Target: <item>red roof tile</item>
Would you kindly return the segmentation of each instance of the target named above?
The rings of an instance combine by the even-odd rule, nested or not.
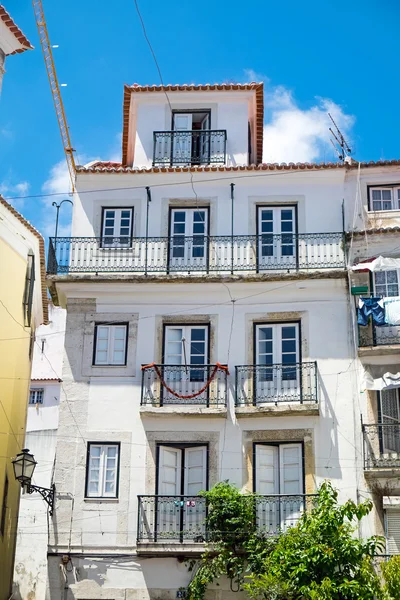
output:
[[[18,27],[13,20],[9,14],[5,9],[3,5],[0,5],[0,18],[5,24],[13,34],[14,36],[23,47],[15,50],[9,54],[14,54],[21,53],[29,49],[33,49],[33,47],[29,41],[23,33]]]
[[[292,171],[296,170],[303,171],[345,168],[352,169],[358,168],[360,163],[361,168],[388,166],[400,166],[400,159],[394,160],[387,160],[363,162],[359,163],[355,160],[351,164],[338,162],[320,163],[261,163],[256,165],[242,166],[226,166],[220,165],[161,167],[142,168],[123,166],[122,163],[107,161],[98,161],[87,167],[83,166],[77,166],[77,172],[86,173],[132,173],[141,174],[164,173],[199,172],[224,172],[247,171],[268,171],[285,170]]]

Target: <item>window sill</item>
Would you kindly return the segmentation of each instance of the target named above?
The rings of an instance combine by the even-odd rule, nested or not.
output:
[[[117,503],[119,502],[119,498],[113,498],[99,497],[97,498],[87,497],[83,499],[85,503],[91,504],[96,503],[94,504],[111,503]]]
[[[369,219],[381,219],[400,218],[400,209],[394,209],[392,210],[381,210],[379,211],[367,210]]]

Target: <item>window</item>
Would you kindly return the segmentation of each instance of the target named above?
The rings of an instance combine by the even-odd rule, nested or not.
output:
[[[208,325],[196,325],[188,326],[178,325],[176,326],[170,325],[165,327],[164,346],[164,364],[179,367],[175,371],[172,369],[170,376],[173,380],[189,379],[191,382],[204,381],[207,374],[204,366],[208,364]],[[189,365],[191,369],[185,369],[179,368],[181,365],[185,367]],[[201,368],[192,368],[198,366]]]
[[[103,208],[102,227],[102,247],[130,247],[132,242],[133,222],[133,208]]]
[[[25,281],[24,296],[23,300],[24,312],[24,323],[27,328],[31,325],[31,320],[33,299],[33,295],[35,276],[35,258],[33,254],[29,252],[28,258]]]
[[[207,446],[197,445],[158,445],[158,469],[157,492],[160,495],[176,496],[181,494],[191,496],[195,496],[202,490],[207,489]]]
[[[383,453],[400,453],[400,413],[399,388],[382,390],[379,394],[380,425],[380,437],[381,449]]]
[[[4,536],[6,523],[6,514],[7,510],[8,494],[9,483],[8,479],[7,474],[5,474],[5,478],[3,492],[3,497],[1,514],[0,523],[0,533],[3,537]]]
[[[128,330],[128,324],[123,323],[114,325],[102,324],[97,324],[95,328],[94,360],[93,365],[126,365]]]
[[[255,475],[254,488],[255,492],[263,495],[280,494],[285,494],[296,495],[303,494],[303,476],[302,443],[274,444],[263,444],[257,443],[255,446]]]
[[[106,443],[100,444],[89,442],[88,447],[88,457],[86,473],[86,497],[107,497],[114,498],[118,497],[119,465],[120,443],[115,443],[111,444]]]
[[[258,207],[258,254],[259,258],[258,262],[260,267],[266,267],[270,268],[275,265],[284,267],[292,265],[296,266],[296,256],[297,252],[296,239],[296,206],[262,206]]]
[[[179,267],[185,268],[192,267],[194,270],[207,265],[208,212],[208,208],[201,209],[189,208],[171,209],[170,228],[170,267],[179,269]]]
[[[370,210],[375,211],[398,210],[400,209],[400,186],[392,185],[394,186],[381,187],[383,188],[373,187],[369,188],[369,204]]]
[[[399,275],[397,270],[391,270],[389,271],[378,271],[374,273],[374,290],[376,295],[382,297],[399,296],[399,288],[398,283],[399,279]]]
[[[31,389],[30,391],[29,400],[29,404],[43,404],[44,390],[45,389]]]
[[[257,443],[255,447],[254,491],[261,495],[261,499],[257,507],[257,520],[259,529],[268,533],[283,531],[296,524],[305,508],[305,499],[303,495],[304,485],[302,443],[263,444]],[[263,495],[268,497],[263,501]]]

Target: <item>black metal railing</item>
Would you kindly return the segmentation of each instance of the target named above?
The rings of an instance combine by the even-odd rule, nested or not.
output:
[[[153,135],[154,139],[153,156],[153,165],[166,165],[170,166],[179,165],[184,165],[225,164],[226,160],[226,143],[227,137],[226,130],[193,130],[191,131],[155,131]]]
[[[203,235],[138,238],[118,237],[66,237],[50,238],[48,256],[48,273],[53,274],[113,272],[125,272],[146,274],[153,273],[182,273],[187,274],[229,272],[233,273],[278,271],[287,272],[314,269],[343,269],[345,265],[342,233],[301,234],[218,236],[207,236]],[[290,245],[288,235],[291,239]]]
[[[400,469],[400,424],[384,423],[376,424],[363,424],[363,431],[364,453],[364,466],[366,470],[390,468],[396,468]]]
[[[400,344],[400,326],[390,325],[377,326],[373,324],[370,324],[366,326],[359,326],[358,328],[359,348],[363,347],[387,345],[396,345]]]
[[[138,530],[137,539],[138,543],[197,543],[202,544],[215,537],[211,532],[207,532],[206,524],[207,506],[206,499],[200,496],[139,495],[138,500]],[[257,527],[260,533],[264,535],[278,535],[296,524],[304,511],[309,511],[316,505],[317,495],[311,494],[300,494],[298,495],[280,495],[258,496],[254,497],[254,508]]]
[[[268,366],[254,365],[244,365],[236,366],[236,378],[235,385],[237,406],[249,405],[276,404],[292,402],[301,403],[318,403],[317,366],[317,362],[303,362],[290,365],[274,364]]]
[[[217,407],[227,405],[227,370],[216,368],[216,365],[172,365],[160,364],[147,367],[142,370],[141,405],[159,406],[176,405],[193,405]]]

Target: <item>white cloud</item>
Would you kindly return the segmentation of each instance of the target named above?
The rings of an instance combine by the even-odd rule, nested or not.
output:
[[[293,95],[292,91],[283,86],[273,86],[268,78],[251,70],[246,70],[248,80],[265,82],[265,114],[263,158],[263,162],[309,162],[338,160],[330,142],[331,135],[329,129],[332,125],[327,113],[330,113],[346,138],[351,138],[351,130],[355,120],[353,116],[345,113],[342,107],[330,99],[317,97],[313,99],[313,105],[308,109],[300,109]]]
[[[30,186],[29,182],[23,181],[18,183],[14,183],[11,177],[8,178],[0,182],[0,194],[6,198],[10,196],[23,196],[27,194],[29,190]],[[8,200],[17,210],[21,211],[24,207],[25,199],[23,198],[8,198]]]
[[[65,159],[64,159],[54,165],[50,170],[49,176],[42,186],[42,190],[50,194],[67,194],[71,192],[72,186],[68,168]]]

